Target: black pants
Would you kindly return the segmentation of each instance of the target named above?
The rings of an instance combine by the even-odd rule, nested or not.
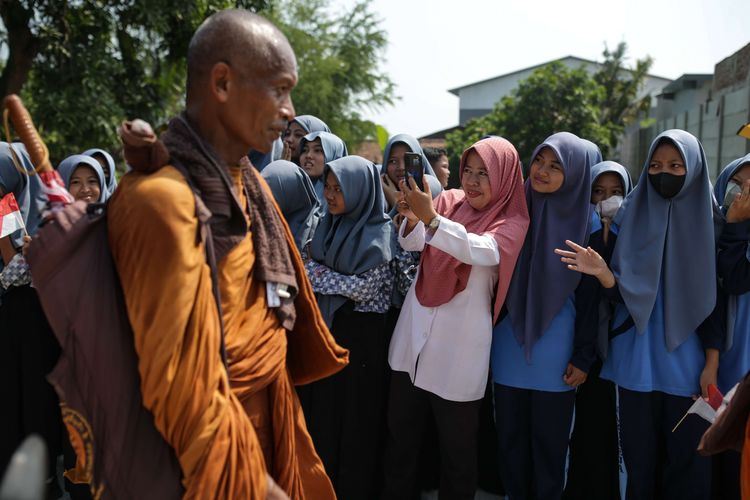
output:
[[[12,287],[3,296],[0,308],[0,401],[3,405],[0,414],[0,476],[7,465],[13,452],[30,433],[37,433],[44,439],[48,454],[48,475],[54,475],[57,455],[61,454],[62,434],[62,420],[57,395],[45,376],[53,369],[59,356],[60,348],[43,312],[36,291],[27,285],[20,287]]]
[[[586,382],[579,387],[576,394],[574,431],[571,438],[569,471],[564,498],[571,500],[590,499],[615,500],[619,498],[619,485],[618,442],[616,412],[616,388],[612,382],[599,378],[601,362],[597,362],[589,372]]]
[[[386,373],[387,339],[384,314],[354,312],[352,303],[348,303],[337,311],[331,330],[338,344],[350,350],[349,365],[337,374],[304,387],[298,388],[309,431],[316,449],[332,482],[338,498],[343,500],[377,498],[381,485],[385,430]]]
[[[498,437],[500,474],[503,486],[510,500],[542,499],[559,500],[562,496],[565,483],[565,469],[576,391],[550,392],[516,388],[495,384],[495,408]]]
[[[388,441],[385,463],[385,486],[383,498],[390,500],[414,498],[420,452],[425,424],[430,414],[434,416],[439,442],[441,470],[439,492],[439,500],[456,499],[473,499],[476,492],[477,482],[477,441],[478,419],[481,400],[466,402],[449,401],[414,386],[406,372],[392,372],[388,409]]]
[[[626,500],[645,500],[656,498],[683,500],[710,498],[711,482],[711,458],[701,457],[696,450],[701,437],[710,424],[696,415],[689,415],[673,433],[673,428],[693,403],[692,398],[669,395],[661,392],[637,392],[619,388],[619,413],[622,451],[627,473]]]

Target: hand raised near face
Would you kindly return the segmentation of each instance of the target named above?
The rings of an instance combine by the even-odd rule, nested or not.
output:
[[[726,217],[728,222],[731,223],[742,222],[750,219],[750,178],[743,183],[741,192],[737,194],[734,200],[729,206]]]

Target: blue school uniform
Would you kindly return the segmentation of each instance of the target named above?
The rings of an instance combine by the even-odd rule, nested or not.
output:
[[[602,369],[601,377],[612,381],[618,385],[632,391],[645,392],[658,391],[678,396],[688,397],[700,393],[700,376],[705,363],[705,356],[702,344],[696,332],[692,332],[683,343],[670,353],[667,349],[664,329],[663,290],[660,284],[653,311],[646,328],[642,334],[637,333],[634,326],[612,339],[609,354]],[[628,312],[624,305],[619,304],[616,309],[613,324],[616,328],[627,320]]]
[[[494,329],[491,356],[491,364],[493,379],[495,383],[518,388],[556,392],[569,391],[574,389],[563,381],[563,376],[572,355],[575,324],[575,299],[573,294],[568,298],[543,335],[536,343],[531,353],[531,361],[527,362],[525,351],[518,343],[514,335],[511,319],[507,315]]]

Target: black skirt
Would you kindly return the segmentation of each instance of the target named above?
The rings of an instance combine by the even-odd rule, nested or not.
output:
[[[13,453],[27,435],[34,433],[39,434],[46,442],[49,461],[48,475],[55,475],[56,457],[61,453],[62,435],[62,422],[58,397],[45,376],[54,368],[60,353],[60,347],[46,319],[35,290],[27,285],[20,287],[13,287],[4,294],[0,306],[0,409],[0,472],[5,469]]]

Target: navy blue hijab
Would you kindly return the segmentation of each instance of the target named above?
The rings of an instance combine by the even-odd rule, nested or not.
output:
[[[100,163],[91,155],[85,153],[80,155],[72,155],[64,159],[60,164],[57,169],[64,182],[66,189],[70,189],[70,181],[72,176],[80,165],[84,165],[92,169],[99,179],[100,195],[97,202],[101,203],[106,201],[111,195],[107,187],[105,175]]]
[[[308,134],[300,140],[300,153],[304,148],[305,143],[319,139],[324,153],[325,164],[348,155],[348,151],[345,143],[337,135],[324,131],[316,131]],[[323,190],[325,182],[325,174],[317,178],[311,178],[314,188],[319,199],[324,209],[326,204],[323,195]]]
[[[624,202],[615,219],[620,229],[611,264],[622,297],[639,333],[644,332],[652,313],[661,282],[664,292],[664,313],[666,344],[670,352],[683,343],[711,313],[716,303],[716,271],[714,214],[715,206],[704,150],[699,141],[687,131],[673,129],[661,133],[652,143],[639,182]],[[655,150],[663,141],[673,144],[681,154],[687,171],[685,182],[678,194],[667,200],[657,193],[648,178],[648,167]]]
[[[22,143],[14,143],[10,146],[7,142],[0,142],[0,182],[6,194],[12,192],[16,199],[28,234],[34,236],[42,220],[42,213],[46,206],[47,198],[43,190],[42,182],[36,173],[25,147]],[[23,245],[23,231],[18,231],[11,235],[14,245],[19,248]],[[14,162],[11,151],[11,147],[15,153],[16,158],[24,171],[19,171]]]
[[[310,251],[312,258],[341,274],[356,275],[391,261],[393,257],[392,226],[391,220],[384,211],[384,197],[380,184],[379,171],[373,163],[359,156],[347,156],[326,164],[324,178],[331,172],[337,178],[343,193],[345,208],[345,214],[333,215],[328,212],[320,221],[312,241]],[[322,314],[327,324],[331,325],[335,311],[347,301],[343,296],[318,295],[318,300]]]
[[[533,346],[543,335],[566,301],[575,290],[581,279],[580,273],[573,272],[562,266],[554,250],[565,246],[565,240],[569,239],[585,246],[589,236],[593,206],[590,202],[591,192],[589,147],[579,138],[570,132],[560,132],[549,137],[535,149],[532,155],[530,166],[539,152],[545,147],[549,147],[557,157],[564,171],[565,177],[562,185],[556,192],[547,194],[538,193],[532,189],[530,180],[526,180],[526,198],[530,216],[530,226],[513,275],[506,300],[506,304],[516,339],[520,345],[525,347],[527,359],[530,359]]]
[[[294,237],[298,249],[302,250],[311,240],[318,223],[320,202],[316,194],[311,181],[306,172],[292,162],[284,160],[277,160],[267,165],[261,174],[268,184],[287,222]]]

